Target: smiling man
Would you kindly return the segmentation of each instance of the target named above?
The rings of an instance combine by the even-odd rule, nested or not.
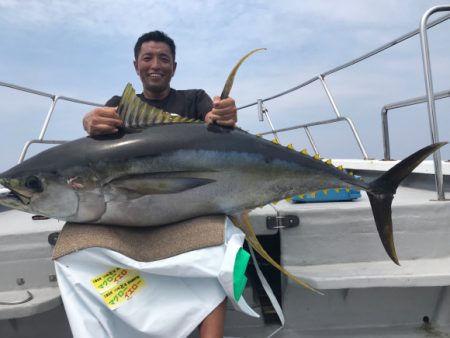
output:
[[[217,96],[212,100],[203,89],[174,90],[170,85],[172,77],[175,75],[177,64],[175,60],[176,50],[174,41],[163,32],[153,31],[143,35],[137,40],[134,50],[134,68],[142,83],[143,91],[138,96],[142,101],[168,112],[195,119],[226,126],[234,126],[237,120],[237,111],[234,98],[221,99]],[[210,338],[223,337],[226,300],[226,294],[217,278],[173,278],[154,292],[161,300],[152,304],[149,297],[148,309],[134,309],[143,314],[146,323],[136,319],[134,324],[127,323],[131,336],[139,330],[135,326],[143,325],[149,329],[146,333],[153,337],[166,337],[170,331],[170,337],[178,337],[193,325],[199,325],[200,336]],[[117,113],[117,109],[121,96],[113,96],[104,106],[93,109],[83,117],[83,126],[90,136],[116,133],[123,122]],[[216,265],[220,268],[227,243],[223,243],[224,231],[230,231],[243,240],[243,234],[228,222],[223,217],[218,221],[207,221],[218,235],[221,246],[211,247],[211,244],[202,244],[201,249],[186,254],[202,256],[189,271],[197,269],[204,274],[206,267]],[[88,232],[97,231],[92,237],[108,238],[117,233],[110,227],[102,227],[102,235],[98,234],[99,229],[87,224],[83,236]],[[58,259],[64,261],[74,260],[78,265],[82,260],[82,256],[89,253],[89,248]],[[78,311],[70,309],[70,300],[65,302],[71,326]],[[63,271],[69,265],[57,264],[61,280],[69,279]],[[79,271],[87,270],[98,265],[96,260],[91,257],[87,266]],[[122,229],[127,238],[135,236],[137,232],[130,228]],[[188,237],[192,237],[199,222],[193,220]],[[137,246],[135,239],[128,241],[120,240],[127,245]],[[171,304],[170,299],[179,294],[184,295],[176,302]],[[148,277],[153,279],[147,283],[155,288],[157,277]],[[72,325],[77,327],[84,338],[88,331],[81,331],[83,325]],[[163,311],[165,299],[169,304],[170,311]],[[74,283],[67,283],[67,289],[76,289]],[[177,314],[184,318],[186,325],[177,320]],[[67,233],[72,229],[68,223],[63,231]],[[178,275],[176,271],[168,272],[169,276]],[[182,272],[187,268],[182,266],[176,269]],[[215,250],[220,253],[218,257],[211,253]],[[173,235],[167,235],[169,245]],[[164,294],[164,288],[169,288],[170,292]],[[191,239],[184,237],[183,241],[189,242]],[[81,248],[87,248],[86,244],[81,243]],[[153,250],[144,246],[143,251]],[[139,258],[132,261],[139,265]],[[107,246],[93,245],[111,248],[111,242]],[[212,251],[201,253],[210,247]],[[166,318],[163,322],[157,318]],[[172,284],[178,286],[171,289]],[[193,262],[186,262],[187,266]],[[73,312],[74,316],[69,315]]]
[[[231,98],[221,100],[218,96],[212,100],[202,89],[176,90],[170,87],[170,82],[175,73],[177,65],[175,58],[176,52],[175,45],[172,39],[162,32],[154,31],[143,35],[137,40],[134,51],[135,59],[133,63],[137,74],[140,78],[143,86],[143,93],[138,95],[142,100],[158,108],[187,117],[203,120],[207,123],[215,123],[227,126],[234,126],[237,120],[237,112],[235,101]],[[106,107],[96,108],[86,114],[83,120],[83,126],[90,135],[96,135],[114,133],[122,123],[117,113],[117,106],[120,100],[120,96],[115,96],[106,103]]]

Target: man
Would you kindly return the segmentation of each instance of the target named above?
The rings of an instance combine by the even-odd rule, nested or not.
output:
[[[221,100],[217,97],[212,101],[203,90],[175,90],[170,87],[170,82],[175,73],[177,64],[175,60],[175,44],[171,38],[159,31],[146,33],[138,39],[135,48],[135,56],[134,67],[143,84],[143,93],[139,95],[141,99],[156,107],[161,108],[171,113],[176,113],[180,115],[203,120],[207,123],[215,123],[227,126],[234,126],[237,120],[237,111],[235,103],[232,98]],[[96,135],[114,133],[121,126],[122,122],[117,113],[117,108],[120,98],[115,96],[106,103],[106,107],[96,108],[86,114],[83,120],[83,126],[90,135]]]
[[[143,35],[137,40],[134,51],[135,58],[134,65],[137,74],[140,78],[143,86],[143,92],[138,96],[144,101],[163,110],[191,118],[203,120],[207,123],[215,123],[226,126],[234,126],[237,120],[237,111],[235,103],[232,98],[221,99],[215,96],[213,101],[203,90],[175,90],[170,87],[171,80],[175,73],[177,65],[175,61],[175,45],[172,39],[162,32],[154,31]],[[91,135],[97,135],[115,133],[123,122],[117,113],[117,106],[121,98],[115,95],[106,103],[106,107],[98,107],[89,112],[84,116],[83,123],[84,129]],[[217,306],[204,320],[200,325],[200,337],[222,337],[224,324],[226,299]]]

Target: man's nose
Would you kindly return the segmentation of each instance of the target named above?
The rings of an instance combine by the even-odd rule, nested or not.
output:
[[[150,63],[150,67],[153,69],[159,69],[161,67],[161,63],[159,59],[157,58],[153,58]]]

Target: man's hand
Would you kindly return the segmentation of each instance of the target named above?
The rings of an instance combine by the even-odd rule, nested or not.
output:
[[[118,131],[118,127],[122,125],[123,121],[122,121],[117,113],[117,107],[99,107],[92,110],[85,115],[83,119],[83,126],[90,136],[108,134],[114,133]]]
[[[216,123],[220,125],[229,126],[235,126],[237,119],[237,110],[234,99],[229,97],[225,99],[221,100],[217,95],[213,100],[213,109],[205,115],[205,122],[209,124]]]

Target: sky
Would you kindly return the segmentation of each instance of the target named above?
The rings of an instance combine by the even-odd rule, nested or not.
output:
[[[14,84],[57,95],[77,98],[102,104],[114,95],[120,94],[128,81],[139,91],[142,87],[132,65],[134,43],[141,34],[156,29],[164,31],[176,41],[178,69],[171,85],[175,89],[203,88],[212,96],[220,94],[227,75],[238,59],[254,48],[268,48],[248,59],[238,72],[231,95],[240,107],[282,92],[362,55],[419,27],[421,16],[430,8],[443,2],[428,0],[295,0],[265,1],[261,0],[193,1],[122,0],[114,1],[0,0],[0,81]],[[419,40],[416,36],[367,60],[325,78],[342,116],[352,119],[370,158],[383,157],[381,109],[384,105],[406,99],[426,95]],[[50,99],[0,86],[2,129],[0,136],[2,155],[1,172],[15,164],[26,141],[38,138],[50,104]],[[300,90],[265,103],[275,128],[280,128],[334,118],[334,113],[321,85],[317,81]],[[398,109],[391,112],[389,118],[392,157],[399,159],[431,142],[426,104]],[[339,123],[309,129],[323,158],[363,158],[347,124]],[[449,90],[450,19],[428,31],[435,92]],[[46,133],[45,139],[71,140],[85,135],[81,125],[82,116],[92,107],[60,101],[57,105]],[[238,126],[253,133],[269,131],[267,120],[259,122],[257,110],[255,106],[239,110]],[[440,140],[450,140],[450,111],[450,98],[436,101]],[[303,130],[279,134],[281,144],[293,143],[296,148],[313,151]],[[43,150],[45,146],[33,144],[30,148],[30,155]],[[443,160],[450,160],[450,145],[442,149]],[[432,19],[443,15],[438,12]]]

